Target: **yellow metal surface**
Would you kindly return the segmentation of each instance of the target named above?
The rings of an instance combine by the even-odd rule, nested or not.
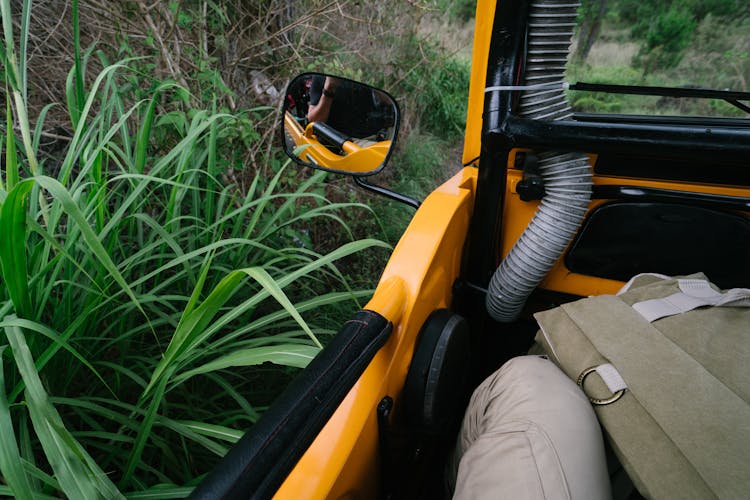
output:
[[[465,168],[427,197],[394,250],[374,295],[366,308],[378,312],[393,323],[393,331],[389,340],[378,352],[371,363],[277,492],[276,499],[333,498],[373,498],[379,494],[376,407],[385,395],[395,398],[394,412],[399,410],[399,398],[412,356],[416,337],[427,316],[436,309],[446,307],[451,303],[453,283],[459,272],[461,256],[473,205],[476,185],[476,168]]]
[[[479,156],[481,145],[482,119],[485,83],[487,70],[489,49],[496,4],[495,0],[478,0],[477,5],[472,56],[471,76],[468,100],[464,147],[462,160],[465,165]]]
[[[391,147],[391,141],[381,141],[365,146],[361,146],[352,141],[346,141],[342,148],[346,154],[341,155],[334,153],[319,142],[313,131],[311,123],[304,130],[290,113],[286,111],[284,120],[286,133],[291,137],[296,146],[306,146],[299,153],[300,159],[326,169],[342,173],[363,173],[374,172],[382,165]]]

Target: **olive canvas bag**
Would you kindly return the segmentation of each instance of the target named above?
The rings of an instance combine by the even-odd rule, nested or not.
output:
[[[637,275],[616,296],[604,295],[579,300],[535,315],[540,327],[537,338],[553,361],[572,379],[580,384],[593,404],[598,418],[613,449],[636,486],[645,497],[657,499],[750,498],[750,289],[719,290],[701,274],[681,278],[653,275]]]

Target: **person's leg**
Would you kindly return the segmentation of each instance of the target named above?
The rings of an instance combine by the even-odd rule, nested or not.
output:
[[[599,424],[587,398],[573,382],[549,360],[536,356],[523,356],[509,361],[475,390],[464,418],[449,476],[455,476],[455,498],[555,499],[560,498],[601,500],[611,497],[605,454]]]

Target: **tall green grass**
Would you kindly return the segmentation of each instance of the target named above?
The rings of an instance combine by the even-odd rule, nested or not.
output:
[[[221,178],[237,141],[229,141],[239,123],[251,120],[247,114],[225,114],[185,108],[179,97],[187,91],[170,82],[151,82],[146,75],[134,73],[129,62],[107,65],[88,87],[84,82],[87,57],[74,36],[75,63],[68,78],[67,103],[73,133],[63,157],[38,161],[45,110],[32,122],[27,109],[26,59],[31,0],[22,2],[19,32],[14,29],[10,0],[0,0],[3,26],[2,57],[6,90],[4,169],[0,169],[0,430],[3,436],[0,446],[0,494],[32,499],[63,495],[72,498],[172,498],[187,495],[197,480],[256,419],[294,369],[305,366],[322,347],[321,332],[330,332],[330,325],[315,326],[316,314],[327,307],[357,306],[371,291],[350,289],[334,262],[367,248],[386,246],[378,240],[354,240],[325,255],[295,244],[288,236],[321,216],[347,229],[337,214],[340,209],[363,210],[361,206],[329,202],[315,190],[325,174],[317,173],[288,193],[278,189],[287,167],[278,165],[270,177],[255,175],[245,193]],[[150,97],[133,103],[125,81],[151,86]],[[79,22],[74,1],[74,26]]]

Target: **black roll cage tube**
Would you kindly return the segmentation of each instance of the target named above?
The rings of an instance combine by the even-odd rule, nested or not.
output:
[[[470,225],[466,251],[466,257],[462,272],[464,281],[485,288],[497,264],[496,256],[501,230],[501,208],[504,202],[507,160],[510,149],[493,131],[499,127],[510,113],[515,95],[509,92],[492,92],[485,94],[481,146],[478,168],[477,190],[474,209]],[[488,68],[485,87],[515,85],[521,77],[520,61],[524,46],[524,36],[528,19],[529,1],[497,2],[488,57]],[[465,308],[474,309],[473,300]],[[474,313],[465,315],[470,318],[478,317]]]
[[[557,149],[590,153],[631,153],[635,150],[656,158],[716,160],[717,155],[732,155],[732,162],[750,162],[750,122],[747,128],[721,127],[686,125],[609,122],[579,122],[570,120],[547,122],[522,118],[509,114],[503,123],[487,133],[494,137],[494,141],[508,148],[534,148]]]
[[[479,367],[486,362],[481,353],[490,352],[503,356],[514,351],[512,346],[498,345],[489,350],[485,344],[488,338],[511,338],[498,332],[507,326],[492,321],[485,309],[485,296],[488,283],[499,262],[500,236],[502,232],[502,208],[505,196],[506,172],[510,147],[498,134],[493,133],[505,120],[517,103],[518,93],[510,92],[491,92],[485,94],[480,155],[478,159],[477,185],[474,208],[471,217],[464,251],[460,276],[454,285],[454,291],[452,309],[470,322],[471,351],[478,354],[476,362],[478,372],[471,375],[478,383],[484,377]],[[523,71],[523,56],[530,1],[497,1],[489,49],[485,87],[518,85]],[[492,330],[492,337],[485,334]]]

